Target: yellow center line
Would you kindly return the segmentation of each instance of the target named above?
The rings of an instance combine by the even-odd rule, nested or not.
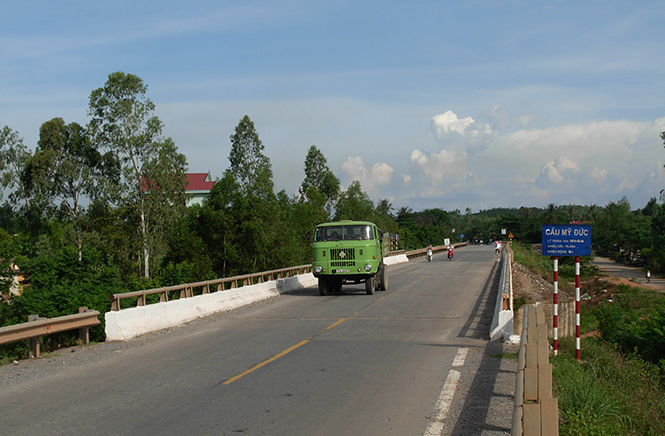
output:
[[[335,327],[340,324],[348,318],[342,318],[331,325],[327,327],[323,330],[308,338],[288,348],[268,359],[241,373],[229,379],[222,383],[223,385],[227,385],[243,377],[280,358],[302,346],[306,344],[312,339],[317,336]]]

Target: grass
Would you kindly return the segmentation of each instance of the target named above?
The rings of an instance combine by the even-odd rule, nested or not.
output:
[[[581,362],[576,361],[574,357],[574,342],[570,337],[560,341],[560,355],[552,358],[553,368],[553,391],[559,402],[560,430],[561,435],[665,435],[665,381],[661,372],[656,366],[644,361],[639,356],[622,354],[611,344],[597,338],[583,338],[581,346]]]
[[[558,398],[559,410],[560,434],[582,436],[647,435],[665,435],[665,369],[644,360],[635,353],[622,353],[616,345],[600,338],[590,336],[581,338],[581,361],[576,361],[574,338],[559,338],[559,356],[552,356],[553,372],[553,393]],[[583,302],[581,310],[581,323],[582,333],[597,330],[599,322],[595,315],[603,304],[611,304],[636,311],[644,319],[657,306],[663,304],[665,295],[646,289],[613,284],[593,275],[593,268],[588,268],[583,276],[582,293],[588,293],[592,298]],[[515,244],[513,248],[516,260],[544,277],[551,276],[551,261],[525,247]]]

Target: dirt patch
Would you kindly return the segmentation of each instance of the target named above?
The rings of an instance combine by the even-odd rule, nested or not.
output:
[[[654,289],[649,284],[643,283],[639,283],[625,278],[612,276],[605,274],[601,274],[599,278],[606,282],[613,284],[618,286],[622,284],[631,287],[644,287]]]
[[[551,302],[553,298],[553,285],[552,281],[548,282],[543,278],[526,267],[516,262],[512,262],[512,283],[514,300],[523,296],[526,300],[527,304],[538,302]],[[559,288],[559,301],[564,302],[573,301],[575,297],[563,293]]]

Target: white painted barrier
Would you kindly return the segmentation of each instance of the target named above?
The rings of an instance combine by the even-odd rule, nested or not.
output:
[[[309,273],[283,279],[197,296],[116,311],[110,311],[105,314],[105,332],[107,341],[122,340],[127,340],[145,333],[161,330],[183,324],[215,313],[232,310],[251,303],[267,299],[283,293],[290,292],[307,287],[315,286],[318,280]]]
[[[384,264],[387,265],[392,265],[402,263],[409,262],[409,260],[406,254],[401,254],[394,256],[384,257]]]
[[[514,316],[512,304],[513,298],[511,270],[511,251],[504,247],[501,258],[502,262],[501,269],[500,284],[497,297],[494,314],[490,330],[490,340],[497,340],[502,339],[505,341],[519,341],[519,336],[513,334],[514,330],[513,321]],[[503,309],[503,303],[506,296],[509,303],[509,309]]]
[[[317,285],[318,281],[312,273],[308,273],[282,279],[193,297],[174,300],[115,311],[105,313],[105,332],[107,341],[126,340],[147,333],[177,326],[215,313],[232,310],[254,302],[264,300],[285,293]],[[408,257],[404,254],[384,258],[384,264],[389,265],[408,262]]]

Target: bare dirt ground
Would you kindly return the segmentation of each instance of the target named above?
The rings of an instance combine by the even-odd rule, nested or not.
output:
[[[527,303],[544,302],[551,302],[553,298],[553,278],[548,281],[524,266],[516,262],[512,262],[512,281],[514,298],[525,297]],[[601,271],[597,278],[611,285],[617,285],[622,284],[633,287],[651,287],[644,283],[638,283],[633,280],[621,277],[614,276]],[[559,302],[568,302],[574,300],[574,295],[564,292],[559,286]],[[582,294],[587,284],[581,283]]]
[[[528,304],[539,302],[551,302],[553,298],[553,284],[551,279],[549,282],[523,265],[513,261],[511,266],[512,274],[512,282],[514,299],[525,297]],[[563,302],[572,301],[575,297],[559,291],[559,301]]]

